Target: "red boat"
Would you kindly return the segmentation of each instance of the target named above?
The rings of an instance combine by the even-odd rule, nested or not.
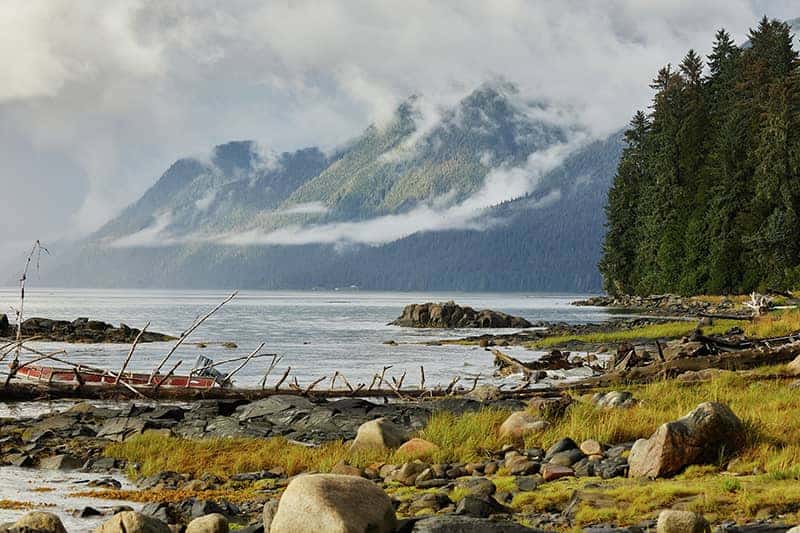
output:
[[[116,376],[104,370],[79,365],[74,368],[62,368],[34,365],[27,365],[18,367],[15,376],[30,381],[41,383],[72,383],[79,385],[115,386],[117,380]],[[183,375],[165,375],[157,374],[150,379],[150,374],[124,372],[120,377],[120,381],[132,386],[138,386],[157,385],[161,388],[192,388],[207,389],[215,386],[219,382],[214,376],[196,375],[189,376]]]

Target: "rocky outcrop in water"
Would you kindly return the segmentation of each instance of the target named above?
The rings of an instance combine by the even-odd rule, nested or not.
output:
[[[400,317],[389,324],[406,327],[429,328],[529,328],[533,325],[526,319],[487,309],[477,311],[471,307],[461,306],[452,301],[442,303],[411,304],[405,307]]]
[[[37,337],[41,340],[75,343],[132,343],[141,330],[132,328],[123,323],[116,327],[105,322],[83,318],[78,318],[72,321],[56,320],[34,317],[22,322],[22,337]],[[161,333],[146,331],[138,342],[158,342],[174,340],[174,337]],[[6,315],[0,315],[0,337],[13,337],[16,332],[16,325],[9,324]]]

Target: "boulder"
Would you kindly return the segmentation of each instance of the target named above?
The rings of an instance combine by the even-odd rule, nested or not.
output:
[[[359,426],[356,437],[351,446],[351,449],[369,449],[380,450],[399,447],[408,440],[408,436],[405,430],[386,418],[379,418],[364,423]]]
[[[223,515],[216,513],[197,518],[191,521],[186,528],[185,533],[229,533],[229,527],[227,519]]]
[[[800,354],[787,365],[787,372],[791,375],[796,376],[800,376]]]
[[[132,511],[125,511],[115,515],[95,529],[93,533],[170,533],[169,527],[165,524],[156,519],[146,515]]]
[[[517,411],[508,416],[499,429],[499,434],[502,438],[506,438],[518,441],[523,440],[526,436],[543,431],[549,427],[549,423],[533,415],[526,411]]]
[[[725,405],[713,402],[705,402],[680,419],[663,424],[649,439],[640,439],[634,444],[629,457],[629,476],[654,478],[673,475],[688,465],[713,461],[719,457],[720,450],[733,451],[744,443],[744,427],[736,415]]]
[[[462,307],[451,301],[441,303],[410,304],[403,309],[401,316],[389,324],[406,327],[431,328],[528,328],[533,326],[526,319],[487,309],[478,311],[470,307]]]
[[[705,533],[710,532],[710,526],[703,516],[689,511],[665,510],[659,514],[656,529],[656,533]]]
[[[390,499],[382,489],[374,483],[363,478],[330,474],[310,474],[296,477],[289,483],[280,500],[270,528],[270,533],[302,533],[310,531],[323,531],[331,533],[389,533],[394,531],[397,526],[395,511]]]
[[[38,533],[67,533],[59,517],[53,513],[38,511],[32,511],[24,515],[15,522],[12,527],[20,531],[34,531]]]
[[[544,481],[551,481],[565,477],[571,477],[575,475],[574,470],[568,466],[557,465],[549,463],[546,463],[541,466],[541,474]]]
[[[440,448],[435,444],[422,438],[412,438],[401,445],[397,450],[397,455],[402,457],[414,459],[419,458],[428,458],[435,454]]]

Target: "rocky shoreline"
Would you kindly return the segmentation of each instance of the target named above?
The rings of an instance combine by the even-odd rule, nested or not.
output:
[[[35,337],[39,340],[46,341],[74,343],[132,343],[139,335],[141,330],[130,327],[123,323],[116,327],[108,323],[83,317],[70,321],[33,317],[22,321],[21,333],[24,338]],[[10,324],[6,314],[0,314],[0,339],[13,339],[16,334],[16,324]],[[156,332],[146,331],[139,338],[140,343],[172,341],[176,337]]]
[[[573,402],[568,396],[494,402],[459,397],[428,402],[376,404],[362,400],[314,401],[298,397],[276,396],[254,402],[210,400],[187,405],[126,405],[111,407],[79,403],[68,409],[25,419],[3,419],[0,428],[0,460],[5,465],[53,470],[91,472],[107,475],[86,487],[94,491],[118,491],[117,475],[136,472],[139,467],[103,453],[111,443],[125,442],[139,435],[176,436],[190,439],[277,436],[311,445],[345,439],[353,451],[396,449],[395,456],[408,458],[403,462],[352,466],[342,459],[326,475],[311,471],[295,476],[280,467],[262,471],[233,473],[225,478],[208,473],[195,476],[167,470],[135,479],[140,494],[151,495],[138,513],[125,506],[77,509],[76,516],[108,515],[97,531],[109,533],[158,532],[227,532],[233,523],[243,532],[347,531],[416,532],[530,532],[572,529],[571,501],[542,512],[521,512],[512,506],[518,499],[565,479],[634,477],[655,478],[670,475],[691,464],[714,460],[720,449],[735,450],[742,443],[744,428],[734,413],[722,404],[704,403],[680,419],[660,427],[649,439],[610,445],[591,438],[579,443],[565,435],[546,449],[524,444],[550,428],[549,420],[563,415]],[[497,430],[506,443],[471,462],[436,462],[437,444],[413,436],[436,412],[475,413],[488,406],[511,413]],[[632,533],[655,527],[666,533],[682,533],[683,529],[662,529],[662,522],[686,520],[705,525],[702,516],[680,511],[666,511],[657,518],[628,528],[600,522],[582,531]],[[60,532],[56,516],[37,511],[24,516],[19,523],[0,526],[0,531]],[[626,391],[611,391],[582,399],[599,410],[631,408],[638,401]],[[786,525],[759,524],[753,531],[785,531]],[[51,524],[33,529],[26,519]],[[237,491],[247,491],[248,499],[235,498]],[[750,531],[746,526],[725,531]]]
[[[672,320],[664,317],[639,317],[635,318],[613,318],[602,322],[594,323],[571,324],[563,322],[552,322],[540,321],[532,324],[532,329],[511,333],[475,335],[458,339],[427,341],[427,345],[454,344],[476,344],[483,347],[494,346],[514,346],[529,345],[553,336],[575,336],[600,333],[605,333],[628,330],[667,322]],[[574,346],[565,345],[564,348],[574,348]]]
[[[574,306],[587,306],[604,307],[612,309],[633,311],[655,315],[679,317],[719,317],[748,319],[753,317],[753,310],[738,303],[733,298],[721,297],[713,301],[696,297],[684,297],[674,294],[664,294],[662,295],[639,296],[633,295],[607,296],[596,296],[572,302]]]

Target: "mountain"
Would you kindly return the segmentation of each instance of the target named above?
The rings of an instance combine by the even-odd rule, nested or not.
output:
[[[293,288],[357,286],[367,289],[420,289],[582,291],[599,289],[601,281],[596,268],[604,229],[603,205],[622,148],[620,135],[588,144],[579,142],[582,133],[559,124],[556,112],[539,103],[525,101],[510,83],[494,83],[481,86],[451,108],[431,111],[415,96],[402,103],[389,122],[371,127],[329,155],[314,147],[279,154],[250,141],[235,141],[214,148],[208,157],[183,158],[174,163],[143,196],[91,236],[61,253],[56,246],[57,266],[42,271],[43,283],[64,286]]]

